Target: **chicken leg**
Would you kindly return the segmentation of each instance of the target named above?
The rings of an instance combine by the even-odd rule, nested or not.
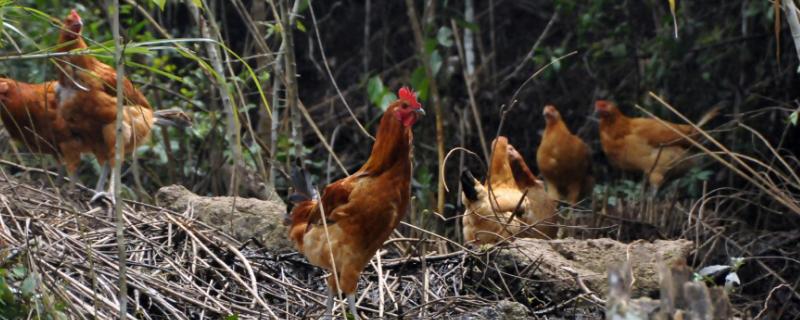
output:
[[[334,296],[333,292],[331,288],[328,288],[328,293],[326,301],[326,310],[323,316],[323,319],[333,319],[333,314]]]
[[[333,309],[335,296],[333,293],[332,289],[329,288],[327,293],[326,306],[326,310],[323,316],[324,319],[333,319]],[[355,292],[347,296],[347,301],[350,313],[353,315],[354,319],[360,319],[360,318],[357,312],[356,305],[356,297]]]
[[[95,193],[89,202],[91,203],[95,202],[103,198],[108,199],[113,205],[115,202],[115,200],[113,192],[115,176],[114,178],[114,172],[111,170],[109,162],[105,162],[102,167],[95,190]],[[110,172],[111,176],[111,180],[109,184],[109,189],[106,191],[104,188]]]
[[[356,305],[355,293],[353,293],[347,296],[347,298],[350,311],[350,312],[353,316],[353,318],[357,320],[360,319],[360,318],[357,312]]]

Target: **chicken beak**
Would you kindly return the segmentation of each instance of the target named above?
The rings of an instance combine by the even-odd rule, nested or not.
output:
[[[75,9],[72,9],[70,13],[70,17],[75,21],[72,24],[73,27],[81,27],[83,26],[83,22],[82,19]]]
[[[426,114],[425,110],[424,109],[420,107],[419,109],[415,109],[414,112],[415,112],[420,116],[425,116]]]

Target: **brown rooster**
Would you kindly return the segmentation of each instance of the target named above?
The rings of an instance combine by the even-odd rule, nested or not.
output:
[[[327,280],[329,288],[326,313],[331,316],[335,292],[343,292],[347,297],[351,313],[357,317],[355,295],[360,273],[409,210],[412,148],[413,137],[412,126],[424,112],[413,91],[402,87],[398,93],[399,99],[389,105],[382,117],[370,157],[358,171],[351,175],[326,186],[320,198],[315,192],[301,170],[292,174],[296,192],[290,199],[295,205],[288,218],[290,222],[289,237],[294,243],[298,251],[305,255],[311,263],[332,273]]]

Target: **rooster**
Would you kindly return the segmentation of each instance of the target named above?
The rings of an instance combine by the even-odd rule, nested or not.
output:
[[[590,153],[587,145],[578,137],[572,134],[564,122],[558,110],[553,105],[546,105],[543,112],[546,122],[546,127],[536,154],[538,167],[545,181],[548,193],[554,198],[567,201],[571,205],[575,205],[582,196],[590,192],[592,185]]]
[[[82,140],[85,147],[96,157],[102,168],[92,201],[105,197],[114,202],[111,192],[104,192],[104,188],[109,171],[115,160],[115,142],[117,138],[115,125],[117,110],[116,85],[116,73],[114,69],[90,55],[75,55],[56,62],[59,68],[59,79],[56,91],[59,111],[71,132]],[[146,142],[154,124],[188,126],[191,122],[189,116],[177,109],[153,111],[144,95],[125,77],[123,91],[124,99],[123,103],[122,136],[125,154],[131,153],[140,145]],[[59,38],[59,51],[66,51],[88,48],[81,35],[83,23],[77,12],[73,9],[65,19]]]
[[[295,194],[288,199],[295,204],[287,220],[290,224],[288,237],[299,251],[307,257],[310,263],[331,272],[327,282],[329,290],[326,305],[326,315],[332,315],[334,293],[339,292],[346,294],[351,313],[357,317],[355,295],[360,273],[409,210],[412,148],[413,137],[412,127],[424,112],[413,91],[404,87],[398,91],[398,100],[391,103],[381,118],[375,142],[368,160],[356,173],[327,185],[320,197],[310,185],[302,170],[297,170],[293,175]]]
[[[0,117],[11,138],[20,142],[33,152],[55,155],[63,164],[71,178],[71,182],[75,181],[74,177],[80,162],[80,154],[86,151],[81,140],[72,134],[57,109],[55,94],[56,81],[37,84],[32,84],[5,78],[0,78]]]
[[[663,124],[655,119],[626,117],[612,101],[598,100],[595,104],[595,109],[600,119],[599,129],[602,148],[611,165],[622,170],[640,172],[645,174],[654,192],[662,185],[668,173],[676,174],[686,170],[691,166],[692,162],[686,160],[691,143],[683,136],[697,137],[698,133],[691,125],[669,123]],[[718,115],[719,108],[714,108],[705,114],[697,124],[698,128]]]

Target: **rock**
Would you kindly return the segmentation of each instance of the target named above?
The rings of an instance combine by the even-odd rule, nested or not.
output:
[[[685,259],[693,246],[692,242],[685,240],[657,240],[653,242],[637,241],[627,244],[605,238],[585,240],[567,239],[557,240],[519,239],[509,248],[499,253],[495,260],[501,267],[517,269],[521,266],[538,265],[535,277],[544,281],[552,281],[551,298],[558,299],[565,297],[564,293],[574,293],[580,287],[572,273],[574,271],[585,285],[599,297],[605,296],[608,291],[607,273],[610,267],[619,265],[629,256],[635,282],[633,296],[642,296],[659,292],[658,262],[660,256],[667,265],[679,259]]]
[[[283,220],[286,213],[286,206],[281,200],[267,201],[249,198],[231,197],[204,197],[196,195],[181,185],[174,185],[161,188],[156,195],[157,204],[178,212],[185,212],[190,203],[193,210],[192,215],[200,221],[217,228],[242,242],[255,238],[269,251],[280,251],[292,248],[292,244],[287,238],[287,229],[283,224]]]
[[[527,307],[520,303],[503,299],[502,301],[498,301],[496,305],[484,307],[470,314],[464,316],[459,319],[464,320],[475,320],[479,319],[484,320],[501,320],[524,319],[529,318],[529,313]]]

